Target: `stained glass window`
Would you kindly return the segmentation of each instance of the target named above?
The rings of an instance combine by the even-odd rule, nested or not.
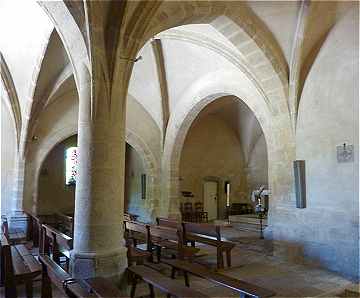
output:
[[[66,165],[65,163],[66,169],[65,167],[66,181],[66,185],[74,185],[76,184],[77,166],[78,156],[77,147],[71,147],[67,149],[66,150],[65,157]]]

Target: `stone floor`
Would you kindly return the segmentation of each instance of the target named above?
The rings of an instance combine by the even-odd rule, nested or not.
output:
[[[222,272],[227,275],[270,289],[276,292],[278,297],[351,297],[351,294],[345,295],[345,288],[359,288],[359,285],[354,285],[348,280],[335,273],[308,265],[301,265],[286,262],[272,256],[271,247],[268,241],[259,239],[258,234],[248,232],[238,231],[230,227],[222,227],[222,233],[226,239],[230,239],[237,244],[232,253],[232,268],[225,268]],[[192,287],[212,297],[239,297],[237,293],[231,290],[218,286],[199,278],[191,276],[190,281]],[[216,268],[216,254],[214,249],[206,246],[201,246],[201,255],[197,258],[197,262]],[[136,296],[148,295],[148,287],[144,284],[140,284],[137,289]],[[35,284],[35,293],[34,297],[40,297],[40,281]],[[53,297],[58,298],[63,297],[60,292],[55,290]],[[19,297],[24,297],[22,291],[19,286]],[[0,297],[4,296],[3,289],[0,289]],[[183,277],[179,276],[176,278],[182,281]],[[156,296],[164,296],[159,293]]]

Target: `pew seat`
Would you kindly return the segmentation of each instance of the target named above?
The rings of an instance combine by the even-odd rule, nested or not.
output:
[[[25,284],[26,290],[26,294],[28,298],[32,297],[33,287],[33,282],[34,278],[41,274],[41,265],[37,260],[27,249],[23,244],[11,246],[4,233],[1,236],[1,282],[5,288],[5,298],[17,298],[17,291],[16,286],[20,284]]]
[[[178,297],[210,297],[196,290],[187,287],[183,285],[178,281],[172,279],[162,274],[157,271],[143,265],[137,265],[135,266],[128,267],[128,270],[132,276],[133,275],[132,281],[131,298],[135,297],[135,294],[137,282],[140,279],[144,281],[149,285],[150,293],[150,297],[155,297],[154,287],[165,293],[169,296]]]
[[[238,292],[241,298],[246,297],[270,297],[275,296],[275,293],[272,291],[237,279],[217,272],[212,271],[208,268],[202,265],[195,263],[191,263],[187,261],[183,260],[175,259],[167,260],[162,260],[162,262],[170,266],[174,269],[184,271],[191,274],[207,280],[214,283],[231,289]],[[185,284],[189,284],[189,280],[185,280]]]

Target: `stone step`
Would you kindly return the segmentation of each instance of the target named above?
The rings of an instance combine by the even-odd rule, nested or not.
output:
[[[233,215],[229,216],[229,221],[232,223],[238,223],[253,224],[260,225],[260,221],[258,217],[255,215]],[[267,224],[267,218],[263,219],[263,225],[266,226]]]
[[[234,229],[245,231],[256,232],[260,232],[260,224],[242,223],[236,223],[232,222],[231,225]],[[263,226],[263,229],[267,228],[265,227],[267,226]]]

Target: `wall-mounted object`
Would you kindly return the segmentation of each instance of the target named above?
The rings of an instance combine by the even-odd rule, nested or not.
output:
[[[183,191],[181,192],[183,197],[192,197],[190,198],[194,197],[193,193],[190,191]]]
[[[306,208],[306,185],[305,164],[305,160],[295,160],[293,164],[294,166],[295,187],[296,197],[296,207],[299,208]]]
[[[343,163],[352,162],[354,161],[353,146],[354,145],[348,145],[345,143],[343,143],[343,144],[336,147],[337,151],[337,159],[338,163]]]
[[[142,174],[141,177],[141,197],[144,201],[146,198],[146,174]]]
[[[226,206],[229,207],[230,207],[230,181],[226,181],[225,184],[226,201]]]

